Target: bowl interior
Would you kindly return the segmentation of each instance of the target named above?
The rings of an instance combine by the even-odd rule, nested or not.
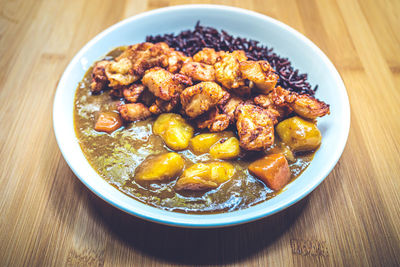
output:
[[[80,50],[67,67],[59,83],[55,98],[53,112],[54,128],[58,144],[65,159],[75,174],[89,189],[109,203],[124,211],[142,218],[165,224],[188,227],[212,227],[232,225],[247,222],[273,214],[297,202],[319,185],[332,169],[340,157],[347,139],[350,119],[349,104],[345,87],[338,73],[331,62],[312,42],[296,31],[282,23],[257,13],[241,9],[214,5],[189,5],[161,9],[144,13],[120,22],[101,33]],[[320,85],[316,96],[331,105],[331,114],[318,120],[318,125],[323,137],[321,146],[310,165],[301,176],[287,186],[283,192],[272,199],[247,209],[226,213],[207,215],[196,215],[176,213],[162,210],[143,204],[125,195],[110,185],[97,174],[83,155],[74,131],[73,116],[74,95],[77,86],[90,66],[115,47],[144,41],[146,36],[180,31],[193,28],[198,20],[204,25],[226,30],[230,34],[253,39],[274,49],[276,53],[289,58],[295,67],[308,74],[312,85]]]

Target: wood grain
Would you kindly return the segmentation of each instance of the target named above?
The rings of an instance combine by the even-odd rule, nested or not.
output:
[[[400,107],[400,16],[400,1],[394,0],[301,0],[239,1],[229,0],[212,2],[251,9],[278,19],[305,34],[325,52],[338,69],[346,85],[351,103],[351,130],[346,148],[341,159],[327,179],[309,196],[292,207],[274,216],[249,224],[227,228],[206,230],[178,229],[147,222],[122,213],[92,194],[73,174],[59,152],[52,129],[52,103],[57,83],[66,66],[76,52],[97,33],[122,19],[150,9],[194,2],[175,0],[94,1],[0,0],[0,161],[0,266],[105,266],[208,265],[221,264],[239,266],[400,266],[400,260],[400,160]],[[212,1],[196,1],[196,3],[209,3]]]

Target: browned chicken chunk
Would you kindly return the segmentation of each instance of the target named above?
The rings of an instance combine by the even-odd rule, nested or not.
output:
[[[141,94],[138,102],[140,102],[147,106],[151,106],[154,102],[156,99],[156,97],[146,88]]]
[[[126,88],[125,88],[122,90],[123,96],[126,100],[132,103],[136,103],[138,100],[142,92],[144,91],[145,87],[143,84],[133,84]]]
[[[117,63],[123,59],[127,59],[131,62],[132,66],[129,73],[134,76],[134,82],[142,77],[146,70],[157,66],[168,67],[168,54],[170,50],[169,46],[165,43],[160,42],[155,44],[144,42],[131,46],[118,57],[116,59]]]
[[[274,71],[274,70],[267,61],[244,61],[240,63],[240,69],[242,77],[249,80],[254,83],[257,88],[263,93],[266,94],[270,92],[275,86],[279,78],[279,77]]]
[[[173,74],[166,70],[158,67],[156,67],[146,71],[146,72],[142,79],[143,84],[148,87],[149,91],[153,93],[157,97],[162,99],[166,101],[170,100],[174,98],[183,90],[185,86],[192,84],[191,79],[188,77],[181,74]]]
[[[213,66],[211,65],[206,64],[197,62],[188,62],[183,65],[180,71],[180,73],[190,77],[195,81],[214,81],[215,79],[215,71]]]
[[[118,106],[118,110],[122,118],[126,121],[131,122],[145,119],[151,116],[151,114],[148,108],[142,104],[140,103],[129,103],[131,104],[126,104]]]
[[[250,103],[245,103],[239,105],[236,110],[235,115],[237,121],[236,124],[238,133],[240,140],[240,145],[243,149],[257,151],[263,150],[271,146],[274,142],[274,125],[272,120],[266,110],[260,107]]]
[[[316,119],[317,117],[321,117],[326,115],[330,113],[329,105],[315,98],[308,95],[297,95],[297,96],[294,102],[290,105],[291,107],[295,112],[296,113],[302,117],[309,119]]]
[[[179,71],[185,63],[193,61],[192,60],[192,58],[190,57],[185,56],[182,52],[176,51],[174,49],[170,48],[170,50],[167,54],[168,58],[168,66],[167,70],[172,73],[176,73],[179,72]]]
[[[302,117],[309,119],[316,119],[317,117],[321,117],[326,115],[330,113],[329,105],[309,95],[301,95],[294,92],[291,92],[278,86],[271,92],[269,96],[276,106],[282,106],[289,105],[294,111],[294,112]]]
[[[194,118],[206,112],[217,105],[221,101],[226,100],[230,95],[215,82],[202,82],[187,88],[181,93],[180,98],[182,107],[185,112],[189,117]]]
[[[222,58],[220,57],[226,52],[222,51],[216,52],[214,49],[210,48],[203,48],[203,49],[194,55],[193,58],[194,61],[210,65],[213,65]]]
[[[254,102],[257,106],[258,105],[267,110],[270,116],[274,123],[274,125],[278,123],[280,121],[285,118],[293,112],[292,107],[291,109],[289,105],[281,105],[279,106],[275,105],[268,95],[266,95],[260,94],[254,98]]]
[[[96,63],[93,68],[92,73],[92,81],[91,86],[90,88],[92,92],[99,92],[107,87],[107,86],[109,82],[106,75],[105,71],[105,67],[111,62],[104,60]]]
[[[109,81],[109,86],[114,88],[123,86],[128,85],[135,81],[139,79],[139,76],[134,76],[136,75],[131,74],[132,67],[133,67],[132,63],[129,59],[125,58],[123,58],[118,61],[112,61],[108,64],[107,65],[105,69],[105,72]]]
[[[232,97],[228,99],[226,103],[219,105],[201,116],[197,120],[196,118],[196,123],[198,128],[203,129],[208,128],[212,132],[220,132],[225,130],[229,125],[234,123],[235,119],[235,111],[239,104],[243,102],[240,98],[236,96],[232,96]]]
[[[240,67],[240,62],[247,60],[247,58],[244,51],[240,50],[236,50],[231,53],[225,53],[222,57],[221,55],[221,60],[214,64],[215,69],[216,73],[216,80],[226,88],[230,89],[233,88],[238,88],[245,85],[244,80],[241,76]]]
[[[118,88],[114,88],[110,90],[110,96],[117,98],[122,98],[123,96],[123,87],[116,87]]]
[[[241,87],[236,88],[232,88],[231,91],[235,94],[245,99],[249,98],[250,97],[252,92],[252,88],[254,87],[254,84],[246,80],[243,82],[246,84],[239,86]]]
[[[240,98],[236,96],[232,96],[222,108],[223,112],[228,118],[230,122],[230,123],[234,123],[235,115],[236,108],[240,105],[239,104],[243,103],[243,100]]]
[[[168,101],[163,100],[159,98],[156,98],[154,103],[149,107],[149,109],[151,113],[156,115],[158,114],[170,112],[176,107],[179,99],[180,98],[176,97]]]
[[[220,113],[219,109],[216,107],[197,119],[196,120],[197,126],[199,129],[203,129],[207,128],[212,132],[221,132],[225,130],[230,124],[230,119],[226,114]]]

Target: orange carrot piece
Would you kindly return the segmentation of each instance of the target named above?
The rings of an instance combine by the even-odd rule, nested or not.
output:
[[[95,130],[100,132],[104,132],[111,133],[116,130],[122,126],[122,121],[119,114],[114,112],[101,112],[96,122],[95,126]]]
[[[283,154],[272,154],[264,157],[250,164],[248,168],[251,174],[252,174],[261,180],[272,190],[277,191],[281,190],[290,180],[291,174],[287,160]]]

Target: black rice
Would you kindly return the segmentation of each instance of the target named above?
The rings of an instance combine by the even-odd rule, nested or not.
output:
[[[222,51],[245,50],[247,57],[251,60],[267,60],[276,71],[280,78],[277,84],[284,88],[302,94],[314,95],[318,85],[313,89],[307,80],[307,73],[300,74],[298,69],[294,69],[289,60],[276,54],[273,49],[259,43],[258,41],[239,37],[234,37],[223,30],[219,31],[214,28],[200,25],[199,21],[195,26],[194,30],[185,30],[176,35],[172,34],[168,34],[152,36],[147,36],[145,41],[155,43],[160,42],[164,42],[175,49],[184,53],[189,56],[192,56],[205,47],[213,48],[217,51]]]

